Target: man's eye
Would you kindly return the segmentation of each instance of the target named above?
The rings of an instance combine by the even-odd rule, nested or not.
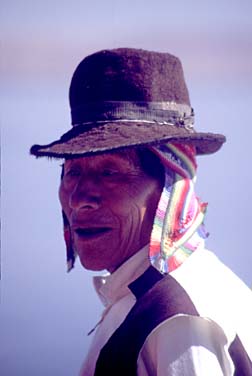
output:
[[[105,177],[110,177],[114,176],[118,174],[118,171],[114,169],[104,169],[102,172],[102,176]]]
[[[76,177],[80,176],[80,172],[79,170],[71,169],[66,172],[66,176],[71,177]]]

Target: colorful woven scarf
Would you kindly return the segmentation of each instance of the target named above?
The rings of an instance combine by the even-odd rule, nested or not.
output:
[[[174,270],[183,263],[186,258],[194,251],[204,246],[204,241],[208,234],[205,231],[203,222],[207,204],[200,202],[194,191],[194,186],[196,178],[196,169],[195,148],[190,145],[185,145],[172,143],[168,143],[159,146],[150,148],[160,159],[165,168],[165,184],[160,198],[155,217],[150,242],[150,246],[149,255],[151,264],[158,269],[161,273],[165,274]],[[171,171],[175,173],[171,179]]]

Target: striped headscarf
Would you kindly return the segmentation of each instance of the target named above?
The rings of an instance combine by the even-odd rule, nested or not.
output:
[[[156,154],[160,159],[165,169],[165,184],[157,208],[151,235],[149,255],[151,264],[164,274],[172,271],[182,264],[185,259],[196,250],[204,246],[204,241],[208,234],[205,231],[203,223],[207,204],[200,202],[194,191],[194,186],[196,178],[196,167],[195,149],[192,145],[168,143],[155,147],[150,147],[150,150]],[[171,179],[171,169],[174,173],[174,177]]]

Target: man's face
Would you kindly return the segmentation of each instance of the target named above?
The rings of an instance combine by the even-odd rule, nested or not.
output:
[[[141,248],[149,242],[155,212],[162,188],[161,183],[157,180],[145,174],[137,162],[138,158],[136,154],[134,159],[128,157],[121,153],[106,154],[69,160],[64,163],[64,174],[59,191],[60,202],[68,220],[71,230],[74,248],[77,252],[84,267],[91,270],[99,270],[106,269],[112,272]]]

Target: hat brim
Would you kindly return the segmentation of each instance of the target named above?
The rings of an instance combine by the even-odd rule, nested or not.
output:
[[[97,123],[81,125],[74,127],[66,133],[58,140],[46,145],[33,145],[30,150],[31,154],[39,157],[46,156],[56,158],[71,158],[91,155],[129,147],[133,147],[155,145],[166,142],[178,142],[195,145],[197,155],[211,154],[217,152],[226,140],[225,136],[220,134],[197,132],[173,125],[147,122],[135,122],[121,121],[119,122],[108,122],[99,124]]]

